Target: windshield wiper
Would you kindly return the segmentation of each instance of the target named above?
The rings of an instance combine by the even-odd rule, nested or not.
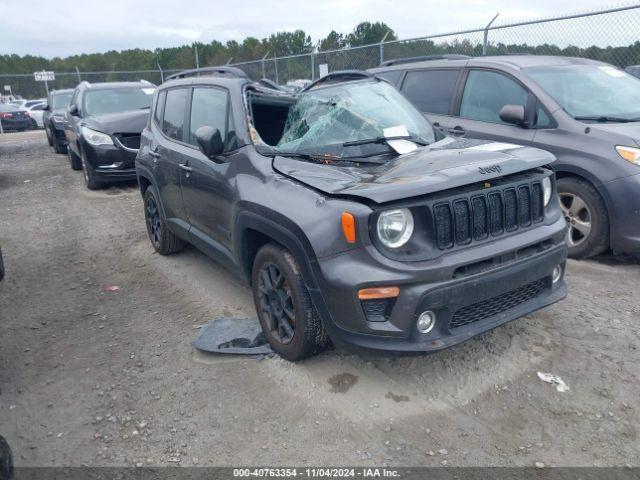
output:
[[[313,154],[290,152],[272,152],[271,154],[275,156],[298,158],[309,161],[313,161],[317,163],[321,163],[328,164],[342,162],[365,163],[377,164],[381,162],[366,159],[366,157],[349,157],[327,156],[320,154]]]
[[[578,116],[574,117],[575,120],[582,121],[591,121],[601,123],[626,123],[635,121],[639,121],[636,119],[632,119],[620,117],[610,116],[606,116]]]
[[[428,145],[428,143],[418,137],[410,135],[403,135],[401,136],[395,136],[387,137],[381,136],[368,139],[358,140],[345,142],[342,144],[344,147],[357,146],[369,144],[380,144],[385,143],[391,140],[408,140],[419,145],[424,146]]]

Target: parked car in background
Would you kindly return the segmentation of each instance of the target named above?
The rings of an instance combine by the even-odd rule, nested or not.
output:
[[[437,134],[426,118],[391,85],[364,72],[335,73],[318,80],[296,95],[251,82],[242,71],[228,67],[189,71],[173,76],[158,88],[136,161],[148,233],[153,247],[162,255],[178,251],[188,242],[227,265],[252,285],[256,310],[265,335],[273,349],[288,360],[298,360],[322,350],[329,340],[383,350],[432,351],[448,347],[564,298],[566,291],[563,279],[566,226],[555,190],[554,173],[545,166],[553,162],[553,154],[532,148],[481,141],[463,141]]]
[[[45,109],[47,105],[45,101],[40,103],[32,104],[31,106],[25,107],[32,121],[31,127],[35,129],[36,128],[43,128],[43,114]]]
[[[552,152],[558,159],[552,166],[556,173],[561,204],[569,226],[567,238],[570,256],[577,258],[590,257],[610,248],[617,252],[640,253],[640,120],[640,80],[608,64],[580,58],[522,55],[507,55],[494,57],[464,58],[445,56],[423,59],[395,60],[371,71],[394,84],[444,133],[458,137],[488,139],[534,146]]]
[[[86,187],[90,189],[102,188],[106,183],[136,179],[135,166],[135,158],[140,145],[140,134],[146,123],[155,86],[145,81],[138,82],[115,82],[97,83],[81,82],[73,93],[65,115],[65,134],[68,146],[67,151],[72,170],[83,170]]]
[[[633,65],[631,66],[627,66],[625,69],[626,72],[636,77],[640,78],[640,65]]]
[[[66,153],[66,147],[67,143],[64,129],[65,121],[65,114],[74,90],[72,89],[52,90],[48,96],[47,105],[43,114],[43,122],[49,145],[53,147],[55,152],[61,154]]]
[[[0,122],[4,131],[14,130],[17,131],[23,131],[31,127],[32,123],[27,111],[21,108],[11,104],[0,104]]]

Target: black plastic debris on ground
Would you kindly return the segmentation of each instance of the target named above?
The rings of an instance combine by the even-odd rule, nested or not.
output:
[[[200,329],[200,333],[198,337],[192,344],[197,349],[207,352],[233,354],[258,355],[267,355],[273,352],[266,339],[257,318],[228,318],[224,317],[215,319]]]

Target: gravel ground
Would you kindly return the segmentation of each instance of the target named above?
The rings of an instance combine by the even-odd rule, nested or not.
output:
[[[252,316],[251,292],[233,276],[192,248],[169,258],[155,254],[146,236],[141,200],[134,183],[92,193],[84,188],[80,172],[70,170],[66,156],[52,153],[42,132],[0,135],[0,241],[8,275],[0,287],[0,431],[13,447],[17,466],[246,465],[432,465],[475,466],[498,465],[606,466],[640,465],[638,442],[640,387],[639,261],[610,256],[591,261],[569,262],[567,274],[570,296],[564,301],[450,350],[430,355],[406,357],[334,350],[296,365],[282,360],[202,355],[189,346],[197,334],[196,327],[218,316]],[[537,377],[537,371],[559,374],[571,390],[561,393]]]

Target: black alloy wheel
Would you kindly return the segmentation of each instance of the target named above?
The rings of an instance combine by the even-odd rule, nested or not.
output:
[[[284,275],[274,263],[269,262],[262,265],[259,272],[259,298],[261,309],[265,316],[269,330],[275,340],[284,345],[289,344],[293,339],[295,332],[295,314],[292,293]]]

